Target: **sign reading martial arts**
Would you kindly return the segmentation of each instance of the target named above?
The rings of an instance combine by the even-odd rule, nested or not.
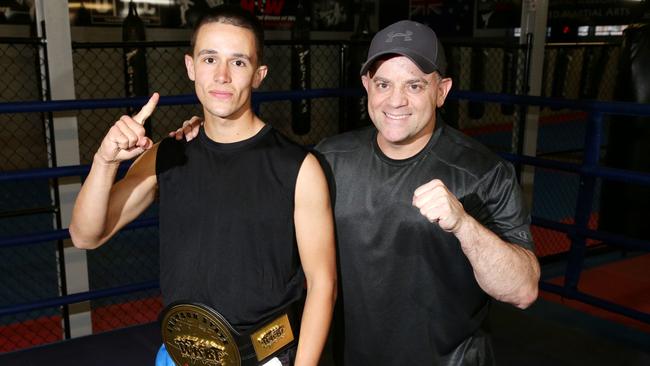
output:
[[[550,0],[549,4],[548,15],[549,24],[552,25],[561,23],[569,25],[583,26],[584,25],[625,25],[638,22],[648,6],[647,2],[630,0]]]

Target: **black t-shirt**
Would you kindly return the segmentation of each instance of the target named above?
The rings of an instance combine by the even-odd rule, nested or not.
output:
[[[343,308],[345,365],[438,365],[491,364],[491,355],[487,340],[479,329],[487,314],[489,299],[476,282],[471,266],[454,235],[429,222],[411,203],[416,188],[436,178],[441,180],[461,202],[467,212],[506,241],[532,249],[528,215],[522,208],[520,193],[512,167],[489,150],[438,119],[438,124],[431,139],[423,150],[409,159],[393,160],[382,154],[376,142],[376,129],[369,128],[329,138],[315,148],[324,155],[331,168],[335,182],[335,213],[339,254],[341,299]]]
[[[209,139],[202,128],[198,138],[188,143],[168,138],[162,141],[158,148],[156,167],[160,198],[160,284],[165,305],[175,301],[201,302],[212,307],[223,315],[239,330],[245,330],[303,295],[304,275],[300,266],[294,227],[294,203],[296,179],[306,153],[304,149],[285,138],[276,130],[267,125],[256,136],[238,143],[222,144]]]

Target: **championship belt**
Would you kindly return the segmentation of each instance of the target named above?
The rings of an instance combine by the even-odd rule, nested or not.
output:
[[[170,356],[177,365],[182,366],[227,366],[256,365],[285,349],[294,342],[294,335],[289,317],[291,312],[285,311],[275,316],[270,320],[244,334],[237,332],[221,314],[208,306],[197,303],[173,303],[166,307],[162,312],[160,317],[161,321],[162,340]]]

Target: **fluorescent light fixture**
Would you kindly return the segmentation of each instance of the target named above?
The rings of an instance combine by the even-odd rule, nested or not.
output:
[[[133,0],[133,3],[139,3],[153,5],[173,5],[175,4],[175,0]],[[124,3],[128,3],[131,1],[129,0],[120,0],[120,2]]]
[[[627,27],[627,25],[605,25],[601,26],[596,26],[595,29],[595,35],[598,36],[619,36],[623,34],[623,32]]]
[[[582,36],[582,37],[590,35],[589,34],[589,26],[579,26],[578,29],[578,33],[577,31],[578,36]]]
[[[108,3],[85,2],[83,4],[84,9],[93,10],[100,12],[106,12],[110,11],[113,7],[113,5]],[[68,4],[68,8],[71,9],[80,9],[82,4],[81,2],[69,2]]]

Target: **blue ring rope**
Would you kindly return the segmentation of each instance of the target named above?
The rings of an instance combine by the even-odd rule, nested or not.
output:
[[[576,101],[551,98],[465,91],[453,91],[450,95],[450,99],[465,99],[477,101],[511,104],[523,104],[580,110],[598,113],[641,116],[650,116],[650,105],[633,103],[590,101]],[[0,113],[26,113],[107,108],[140,107],[147,101],[148,97],[128,98],[22,102],[14,103],[0,103]],[[594,167],[504,153],[500,155],[508,160],[545,168],[574,172],[585,175],[650,184],[650,175],[608,168]],[[158,280],[142,283],[69,295],[0,309],[0,316],[83,301],[137,291],[158,288]],[[334,97],[357,97],[363,95],[361,89],[317,89],[305,91],[257,92],[253,94],[254,109],[262,102]],[[641,249],[648,249],[648,243],[644,241],[555,222],[539,218],[533,218],[534,224],[558,231],[606,241],[615,241],[628,248]],[[540,281],[540,288],[580,300],[646,322],[650,322],[650,318],[648,314],[629,309],[577,291]],[[30,170],[26,172],[14,172],[0,174],[0,181],[84,175],[88,172],[89,165]],[[0,247],[31,244],[39,242],[64,239],[69,237],[68,230],[57,230],[50,232],[18,237],[0,238]],[[196,95],[162,96],[158,105],[182,105],[198,103]],[[157,218],[150,218],[136,221],[125,227],[129,229],[157,224]]]

